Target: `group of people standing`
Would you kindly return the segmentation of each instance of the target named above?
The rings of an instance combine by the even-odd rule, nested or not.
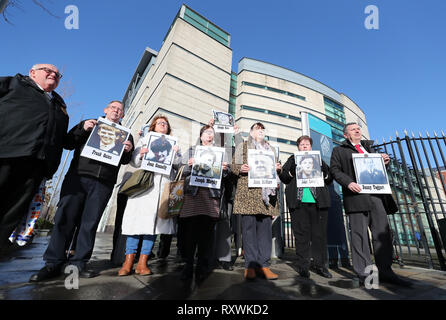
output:
[[[276,152],[265,138],[265,126],[258,121],[251,126],[247,141],[235,134],[235,146],[227,148],[222,165],[222,183],[219,189],[194,186],[190,184],[196,146],[192,146],[183,155],[177,145],[172,148],[175,153],[170,174],[153,173],[153,187],[138,195],[128,199],[123,213],[121,231],[126,238],[124,263],[118,272],[119,277],[131,274],[140,242],[142,243],[135,273],[146,276],[152,273],[147,264],[157,235],[177,235],[179,249],[184,265],[181,280],[205,278],[212,269],[216,257],[225,269],[231,270],[231,235],[229,217],[233,215],[240,217],[245,265],[244,278],[250,280],[261,277],[272,281],[280,276],[269,269],[272,246],[272,219],[280,215],[278,193],[280,181],[286,184],[286,199],[291,217],[291,225],[296,241],[298,275],[309,279],[311,270],[326,278],[333,277],[328,270],[327,237],[328,210],[331,205],[328,186],[335,179],[342,187],[345,212],[349,215],[353,269],[362,284],[366,280],[366,267],[372,264],[367,229],[371,230],[373,247],[380,280],[402,285],[410,285],[392,272],[392,241],[386,215],[396,212],[396,205],[391,195],[373,195],[360,193],[361,187],[357,184],[352,162],[352,153],[373,153],[371,141],[362,140],[361,128],[355,123],[347,123],[344,129],[345,142],[333,150],[330,165],[322,161],[321,166],[324,182],[323,187],[296,187],[296,159],[292,154],[284,165],[276,159],[277,186],[252,188],[248,186],[248,174],[252,169],[248,164],[248,149]],[[124,150],[119,165],[115,166],[80,156],[81,151],[96,123],[95,119],[83,120],[67,133],[68,117],[63,99],[53,92],[62,76],[54,65],[34,65],[29,75],[0,78],[0,137],[0,189],[7,200],[1,203],[0,222],[0,241],[5,241],[18,223],[42,179],[51,177],[59,165],[62,148],[74,151],[73,159],[63,183],[51,239],[44,256],[45,266],[29,280],[37,282],[56,277],[61,274],[64,265],[69,264],[77,266],[81,277],[93,277],[97,274],[86,267],[93,251],[97,226],[115,185],[120,165],[128,164],[138,169],[147,150],[147,136],[140,137],[135,147],[132,135],[124,143]],[[178,218],[161,218],[158,214],[161,195],[167,183],[175,179],[179,171],[184,182],[184,203]],[[106,120],[119,124],[125,113],[121,101],[111,101],[104,110]],[[212,121],[201,128],[197,145],[213,147],[217,138]],[[149,130],[166,135],[173,135],[168,118],[159,114],[152,119]],[[296,143],[299,151],[311,151],[313,140],[308,136],[300,136]],[[68,253],[74,236],[76,242],[74,256]],[[381,154],[386,165],[390,160],[388,155]],[[26,101],[34,101],[32,113]]]

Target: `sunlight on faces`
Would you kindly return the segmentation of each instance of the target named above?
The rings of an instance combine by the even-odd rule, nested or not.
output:
[[[58,70],[54,65],[48,64],[38,64],[33,66],[29,73],[29,77],[41,87],[45,92],[50,92],[56,89],[58,85],[61,76]]]
[[[250,133],[253,139],[259,142],[264,140],[265,134],[265,129],[257,125],[255,125],[251,130],[251,132]]]
[[[156,120],[155,132],[165,134],[167,134],[169,128],[169,124],[165,118],[160,118]]]
[[[107,120],[117,123],[122,119],[124,115],[124,111],[122,103],[118,102],[114,101],[116,102],[111,102],[104,110],[105,115]]]
[[[300,151],[311,151],[312,149],[312,147],[310,141],[307,139],[302,140],[299,144],[298,149]]]
[[[214,130],[210,128],[203,131],[203,132],[200,138],[203,145],[212,145],[214,138]]]
[[[352,124],[347,126],[346,131],[344,134],[344,137],[348,140],[357,143],[361,140],[362,135],[361,131],[361,127],[357,124]]]

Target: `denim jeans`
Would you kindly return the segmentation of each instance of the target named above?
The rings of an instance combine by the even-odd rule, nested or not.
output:
[[[157,236],[158,235],[129,235],[127,236],[126,245],[126,250],[125,254],[133,254],[137,252],[138,245],[141,237],[143,240],[140,254],[142,254],[149,255],[151,251]]]

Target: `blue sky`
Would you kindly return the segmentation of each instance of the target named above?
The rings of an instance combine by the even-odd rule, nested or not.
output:
[[[68,99],[71,128],[82,118],[98,117],[108,101],[122,98],[145,48],[159,50],[170,25],[183,2],[231,34],[231,47],[233,51],[233,68],[236,72],[238,62],[243,56],[261,60],[305,74],[348,96],[365,111],[371,139],[395,138],[395,131],[431,132],[444,130],[445,109],[446,40],[445,1],[373,0],[286,0],[266,1],[261,0],[215,1],[210,0],[182,1],[170,0],[158,1],[40,0],[51,12],[61,18],[55,18],[45,12],[30,0],[20,0],[21,8],[9,7],[6,15],[13,25],[0,21],[1,48],[0,53],[0,76],[13,75],[17,73],[27,74],[32,64],[39,62],[53,63],[63,70],[64,76],[58,89],[65,85],[73,93]],[[76,5],[79,10],[79,30],[67,30],[63,24],[67,15],[64,11],[67,5]],[[363,11],[370,4],[379,8],[379,30],[367,30],[363,23],[368,15]]]

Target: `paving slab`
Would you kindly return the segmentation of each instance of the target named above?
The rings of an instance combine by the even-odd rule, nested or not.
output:
[[[28,279],[44,265],[42,258],[50,236],[36,237],[31,244],[23,248],[12,251],[0,258],[0,300],[184,300],[188,301],[265,300],[285,301],[304,300],[446,300],[446,272],[396,264],[392,267],[397,274],[413,283],[413,288],[405,288],[388,284],[379,284],[379,289],[368,289],[359,286],[353,281],[354,275],[350,269],[345,268],[331,269],[333,279],[327,279],[311,272],[310,280],[298,276],[295,265],[295,257],[291,250],[287,250],[281,259],[272,259],[271,269],[279,275],[279,279],[272,281],[257,278],[251,282],[243,279],[244,260],[240,257],[235,260],[233,272],[216,268],[201,284],[194,281],[185,282],[180,280],[182,264],[177,261],[175,253],[176,247],[173,243],[171,255],[165,260],[156,259],[149,260],[149,266],[154,274],[149,276],[141,276],[134,274],[124,277],[116,276],[120,267],[112,265],[109,259],[112,246],[112,235],[107,233],[98,233],[92,258],[88,266],[98,272],[100,276],[90,279],[79,279],[78,289],[69,274],[41,283],[29,283]]]

